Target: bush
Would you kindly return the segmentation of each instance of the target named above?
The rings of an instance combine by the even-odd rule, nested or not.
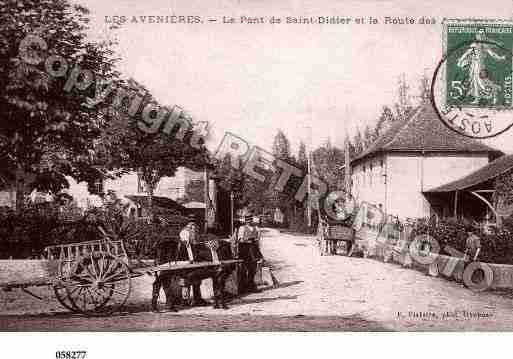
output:
[[[172,214],[163,213],[155,223],[150,224],[144,221],[129,219],[126,215],[126,206],[121,201],[114,199],[101,208],[93,208],[80,215],[69,216],[69,211],[64,211],[67,215],[63,216],[57,204],[49,203],[42,205],[30,205],[21,213],[17,213],[9,208],[0,208],[0,258],[36,258],[42,256],[45,246],[74,243],[102,239],[102,234],[98,228],[102,227],[112,239],[124,241],[127,251],[131,257],[148,258],[154,258],[156,243],[178,237],[178,232],[186,218]]]
[[[53,229],[57,227],[59,223],[58,212],[46,205],[30,205],[24,209],[23,213],[17,213],[10,209],[4,207],[0,212],[0,258],[23,258],[34,257],[38,255],[44,247]]]
[[[428,234],[434,238],[440,246],[440,254],[451,255],[443,249],[447,246],[449,246],[463,252],[465,251],[467,235],[466,230],[467,223],[463,221],[445,220],[447,221],[440,221],[436,224],[423,221],[419,222],[415,225],[415,234]],[[499,231],[493,234],[482,234],[478,236],[481,238],[481,251],[478,258],[479,261],[490,263],[505,264],[513,264],[513,233],[506,226]]]

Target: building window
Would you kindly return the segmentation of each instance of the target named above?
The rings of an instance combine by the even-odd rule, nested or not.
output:
[[[103,193],[104,189],[104,184],[102,179],[95,181],[95,189],[97,193]]]
[[[145,192],[144,183],[141,178],[139,174],[137,176],[137,191],[138,193],[142,193]]]
[[[90,183],[88,183],[88,189],[89,193],[102,196],[101,195],[104,193],[104,184],[103,179],[96,179],[94,182]]]

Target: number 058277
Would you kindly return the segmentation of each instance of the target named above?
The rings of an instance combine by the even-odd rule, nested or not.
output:
[[[85,359],[86,357],[87,352],[85,351],[56,351],[55,356],[56,359]]]

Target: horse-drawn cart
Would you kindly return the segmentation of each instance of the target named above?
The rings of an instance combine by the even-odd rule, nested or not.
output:
[[[99,240],[46,247],[44,251],[44,259],[25,261],[37,269],[22,277],[0,279],[0,287],[7,291],[14,289],[19,289],[39,299],[43,299],[31,292],[29,288],[34,287],[49,286],[62,306],[73,312],[91,315],[108,314],[120,310],[129,298],[132,286],[132,279],[146,274],[181,273],[200,268],[220,267],[238,264],[239,260],[225,260],[221,261],[217,258],[216,247],[212,246],[212,261],[188,263],[180,262],[172,262],[154,266],[146,264],[139,260],[136,265],[128,256],[123,241],[111,240],[106,236]]]
[[[355,232],[353,228],[349,226],[339,223],[326,221],[328,220],[320,219],[318,227],[317,239],[321,256],[322,255],[333,255],[339,253],[342,249],[346,255],[350,257],[354,253]]]

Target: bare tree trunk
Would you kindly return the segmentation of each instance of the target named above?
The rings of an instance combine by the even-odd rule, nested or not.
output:
[[[24,170],[22,165],[18,164],[18,165],[15,172],[15,177],[16,201],[15,206],[16,204],[16,210],[17,214],[22,212],[24,208],[25,192],[25,181]]]

